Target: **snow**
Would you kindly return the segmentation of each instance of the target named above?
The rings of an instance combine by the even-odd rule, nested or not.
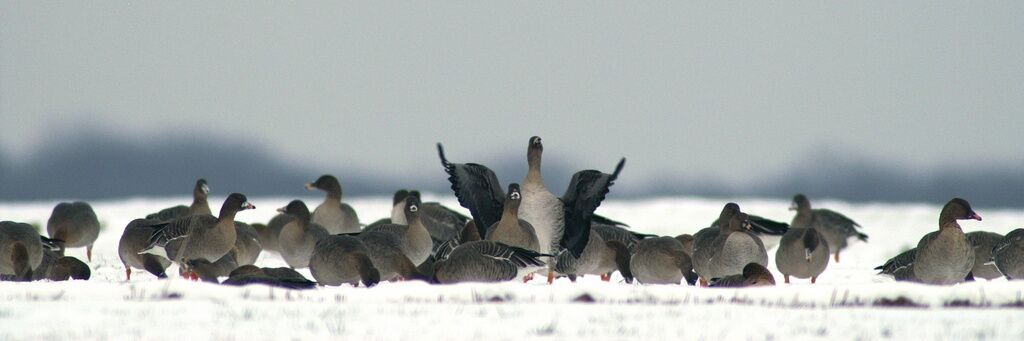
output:
[[[574,284],[563,278],[550,286],[539,278],[530,283],[470,284],[434,286],[419,282],[383,283],[375,288],[327,287],[306,291],[292,291],[261,286],[231,287],[185,281],[175,277],[161,281],[139,269],[129,283],[115,249],[122,229],[131,219],[162,208],[190,201],[187,197],[155,199],[138,198],[92,203],[104,227],[95,248],[91,281],[14,283],[0,282],[0,340],[103,339],[179,339],[270,340],[315,338],[478,340],[567,339],[726,339],[783,340],[818,339],[969,339],[973,340],[1024,339],[1023,282],[983,281],[947,287],[892,282],[871,269],[899,252],[916,244],[921,235],[936,229],[940,204],[853,204],[830,200],[813,201],[814,206],[834,209],[858,221],[870,237],[869,243],[856,243],[842,253],[841,263],[831,263],[816,285],[802,279],[786,286],[777,272],[778,287],[743,289],[711,289],[680,286],[627,285],[617,276],[608,284],[591,275]],[[693,233],[716,218],[724,201],[698,198],[653,198],[627,201],[608,200],[598,211],[602,214],[631,224],[636,231],[666,235]],[[963,222],[964,231],[986,230],[1005,234],[1024,219],[1024,212],[975,208],[986,220]],[[0,203],[0,220],[13,220],[44,225],[55,202]],[[736,199],[744,211],[785,222],[791,219],[787,200]],[[237,218],[246,222],[265,222],[292,198],[250,198],[258,209],[240,213]],[[350,202],[367,223],[390,214],[390,198],[357,198]],[[276,254],[264,253],[256,264],[263,266],[284,266],[283,260]],[[438,200],[451,207],[459,207],[449,196],[426,195],[425,201]],[[71,249],[68,254],[85,260],[84,249]],[[309,204],[321,201],[319,197],[307,197]],[[897,300],[897,307],[880,306]],[[211,204],[223,199],[211,197]]]

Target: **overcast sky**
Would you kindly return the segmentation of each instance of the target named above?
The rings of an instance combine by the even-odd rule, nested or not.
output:
[[[386,3],[198,2],[13,2],[0,0],[0,151],[23,160],[45,143],[57,143],[84,125],[139,141],[174,131],[248,143],[267,148],[286,161],[311,167],[358,167],[375,172],[397,174],[438,164],[432,143],[444,141],[455,161],[485,160],[504,155],[522,155],[530,135],[543,136],[548,151],[572,164],[610,170],[619,156],[629,157],[629,174],[709,177],[740,184],[808,165],[806,156],[828,152],[868,159],[915,171],[974,164],[1016,164],[1024,160],[1021,151],[1024,123],[1024,2],[873,1],[728,4],[724,3],[528,2],[455,1]]]

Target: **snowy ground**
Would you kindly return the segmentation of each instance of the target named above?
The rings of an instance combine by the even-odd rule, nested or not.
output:
[[[832,263],[814,286],[804,281],[772,288],[746,289],[706,289],[689,287],[628,285],[618,280],[606,284],[591,276],[574,283],[563,279],[548,287],[540,278],[528,284],[517,283],[432,286],[420,282],[384,283],[374,288],[330,287],[304,291],[292,291],[256,286],[238,288],[183,281],[177,278],[161,281],[142,271],[136,271],[131,282],[127,282],[115,248],[122,229],[131,219],[167,206],[189,202],[187,197],[96,202],[92,203],[105,228],[96,244],[91,281],[15,283],[0,282],[0,340],[95,339],[292,339],[320,337],[369,339],[474,340],[541,338],[546,339],[711,339],[788,340],[821,338],[838,339],[893,339],[1024,340],[1024,282],[983,281],[945,288],[896,282],[875,275],[871,269],[902,250],[915,245],[920,236],[937,228],[939,204],[849,204],[832,201],[813,202],[815,206],[839,210],[862,224],[871,238],[869,244],[856,244],[844,252],[840,264]],[[636,231],[668,235],[697,231],[716,218],[724,202],[694,198],[668,198],[633,201],[607,201],[598,212],[633,225]],[[986,230],[1002,233],[1024,225],[1024,212],[976,209],[986,220],[963,222],[965,231]],[[0,220],[13,220],[44,225],[55,202],[0,203]],[[737,200],[744,211],[783,221],[791,220],[787,201]],[[237,219],[248,222],[266,222],[288,198],[250,198],[258,209],[240,213]],[[359,199],[352,202],[365,223],[389,214],[390,198]],[[280,256],[264,253],[257,264],[263,266],[283,266]],[[454,207],[458,205],[446,197],[425,197]],[[68,254],[84,259],[84,249],[72,249]],[[322,199],[309,197],[307,203],[315,205]],[[215,211],[222,198],[211,198]],[[893,301],[897,307],[880,306]]]

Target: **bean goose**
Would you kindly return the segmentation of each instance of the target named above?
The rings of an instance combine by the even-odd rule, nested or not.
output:
[[[328,236],[329,232],[322,226],[311,221],[310,213],[306,205],[300,200],[293,200],[285,207],[279,208],[277,212],[286,213],[296,218],[291,221],[282,228],[279,238],[279,243],[281,255],[289,266],[298,269],[307,267],[315,245],[322,239]]]
[[[84,202],[62,202],[55,206],[47,223],[47,231],[51,238],[62,241],[62,255],[65,248],[86,247],[87,260],[91,261],[93,245],[98,237],[100,226],[97,216],[90,205]]]
[[[305,187],[309,190],[318,189],[325,191],[326,195],[325,199],[314,211],[312,215],[312,222],[324,227],[331,234],[360,232],[359,218],[354,209],[350,206],[342,202],[342,188],[338,180],[332,175],[326,174],[318,178],[315,182],[307,183]]]
[[[839,255],[841,251],[847,247],[849,238],[855,238],[865,242],[869,239],[867,235],[858,231],[859,224],[839,213],[826,209],[812,209],[808,198],[802,194],[797,194],[793,199],[790,209],[797,212],[792,221],[791,227],[808,227],[816,229],[826,241],[834,256],[834,260],[838,263],[840,259]]]

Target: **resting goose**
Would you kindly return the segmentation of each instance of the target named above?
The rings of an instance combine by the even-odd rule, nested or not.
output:
[[[808,227],[816,229],[827,242],[836,262],[840,260],[839,253],[848,246],[848,240],[855,237],[861,241],[867,242],[868,236],[858,231],[859,224],[839,213],[826,209],[812,209],[808,198],[802,194],[797,194],[793,199],[790,209],[797,212],[792,221],[791,227]]]
[[[262,268],[251,265],[244,265],[228,271],[228,273],[222,274],[223,270],[218,266],[210,263],[204,260],[192,260],[188,262],[203,282],[218,283],[218,276],[228,275],[227,279],[219,283],[226,285],[243,286],[253,284],[258,284],[289,289],[309,289],[316,286],[316,282],[310,281],[299,273],[292,269],[288,268]]]
[[[638,241],[630,262],[630,268],[637,281],[644,284],[680,284],[684,276],[688,284],[692,285],[696,282],[697,277],[693,270],[691,257],[686,252],[682,243],[678,239],[670,237],[654,237]]]
[[[44,250],[43,256],[43,260],[40,264],[33,272],[32,280],[66,281],[71,279],[78,280],[88,280],[91,276],[91,270],[85,263],[74,257],[62,256],[59,251]]]
[[[119,241],[118,248],[118,254],[125,268],[126,276],[126,280],[131,280],[132,268],[140,269],[144,269],[158,278],[166,278],[165,269],[172,263],[166,258],[150,254],[144,254],[140,253],[148,244],[151,237],[158,229],[152,226],[161,223],[155,219],[135,219],[126,226]]]
[[[1024,279],[1024,229],[1018,228],[1008,233],[994,246],[992,251],[993,261],[1000,272],[1009,280],[1017,280]]]
[[[633,278],[630,268],[630,254],[626,246],[620,242],[613,240],[606,240],[597,232],[590,234],[587,244],[580,256],[576,257],[566,250],[559,253],[554,260],[553,270],[558,273],[566,275],[574,282],[577,276],[588,275],[599,275],[602,281],[609,281],[613,272],[618,270],[627,282],[631,283]],[[549,284],[554,278],[549,276]]]
[[[438,259],[435,264],[434,277],[437,282],[445,284],[465,282],[497,282],[515,280],[522,269],[545,266],[543,262],[538,258],[544,255],[531,250],[515,247],[492,241],[475,241],[463,244],[459,244],[452,240],[438,250]]]
[[[380,274],[370,257],[370,251],[363,242],[356,237],[345,235],[335,235],[322,239],[315,247],[309,263],[310,271],[314,279],[322,285],[335,286],[347,283],[357,287],[360,281],[367,287],[376,285],[380,280]]]
[[[47,223],[47,232],[51,238],[62,241],[61,246],[62,256],[65,248],[86,247],[87,259],[91,261],[93,245],[98,238],[100,226],[97,216],[90,205],[84,202],[62,202],[55,206]]]
[[[402,252],[416,265],[422,264],[431,254],[433,250],[433,242],[429,233],[423,224],[419,214],[420,208],[419,200],[411,196],[406,198],[406,202],[405,215],[409,225],[389,224],[383,224],[370,229],[365,230],[365,232],[375,231],[389,233],[395,235],[401,243]]]
[[[255,224],[251,226],[258,232],[261,246],[265,250],[272,251],[280,253],[280,244],[279,240],[281,228],[296,218],[294,216],[284,213],[278,213],[265,225]]]
[[[147,253],[157,255],[168,259],[178,264],[188,273],[188,265],[185,261],[201,259],[209,261],[215,261],[228,253],[234,247],[237,235],[234,220],[236,213],[243,210],[252,209],[256,207],[248,202],[246,196],[240,193],[232,193],[225,200],[218,217],[202,214],[179,218],[171,221],[152,225],[156,228],[147,245],[140,253]],[[197,278],[193,272],[190,277]]]
[[[147,215],[145,219],[155,219],[159,221],[166,221],[197,214],[213,214],[208,203],[208,196],[210,189],[206,179],[201,178],[196,181],[193,191],[193,201],[190,206],[180,205],[164,209],[158,212]]]
[[[702,286],[711,278],[719,278],[741,273],[744,266],[750,263],[756,263],[763,266],[767,265],[768,259],[767,254],[759,238],[748,231],[751,227],[748,216],[742,212],[737,204],[729,203],[723,209],[720,215],[720,220],[729,224],[721,224],[717,231],[707,229],[700,231],[695,235],[693,260],[695,272],[701,277]]]
[[[279,236],[280,253],[286,262],[290,267],[298,269],[307,267],[315,245],[322,239],[330,235],[326,229],[320,225],[311,221],[310,213],[306,205],[300,200],[293,200],[285,207],[279,208],[278,212],[289,214],[295,218],[283,227]]]
[[[992,261],[994,247],[1003,239],[1003,235],[991,232],[983,231],[974,231],[965,234],[975,253],[975,262],[971,272],[974,278],[983,278],[989,280],[1001,277],[1003,276]]]
[[[533,137],[531,141],[528,155],[531,165],[527,178],[522,185],[523,201],[520,205],[520,217],[533,225],[536,231],[542,253],[552,250],[555,244],[568,250],[575,257],[579,257],[589,240],[591,220],[594,211],[604,199],[623,167],[625,159],[620,160],[612,174],[608,174],[593,170],[584,170],[574,174],[564,195],[553,200],[545,194],[539,171],[540,152],[542,148],[539,138]],[[500,219],[503,209],[504,193],[493,171],[485,166],[473,163],[457,164],[449,162],[445,157],[442,145],[438,144],[439,156],[447,174],[453,190],[461,205],[470,210],[475,224],[481,235],[486,235],[485,229]],[[554,273],[549,272],[549,277]]]
[[[775,258],[776,266],[783,275],[785,283],[790,283],[790,276],[798,278],[810,278],[812,284],[816,282],[818,276],[823,273],[829,262],[829,244],[814,228],[797,227],[789,229],[781,239]]]
[[[943,207],[939,219],[939,230],[925,235],[919,242],[916,248],[902,253],[891,259],[877,269],[881,268],[883,274],[891,274],[897,280],[915,281],[928,284],[948,285],[963,282],[968,276],[975,263],[975,251],[957,221],[966,219],[981,220],[981,216],[974,212],[966,200],[959,198],[954,198]]]
[[[350,233],[355,233],[360,231],[359,217],[351,206],[342,202],[342,188],[338,180],[333,175],[325,174],[320,177],[314,182],[304,185],[308,190],[319,189],[326,192],[326,196],[324,202],[317,206],[312,215],[312,222],[324,227],[329,234]]]
[[[711,279],[710,287],[727,288],[747,287],[766,286],[773,286],[776,284],[773,276],[767,268],[760,264],[756,263],[750,263],[745,266],[740,274],[732,275],[720,278]]]

